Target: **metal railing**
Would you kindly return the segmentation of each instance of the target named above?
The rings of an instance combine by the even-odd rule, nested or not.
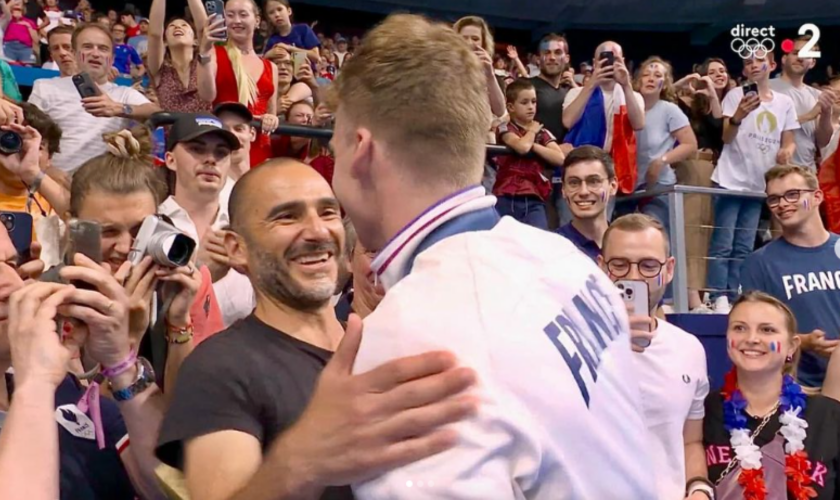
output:
[[[685,195],[697,194],[711,196],[721,196],[734,198],[762,200],[766,198],[765,193],[736,191],[722,189],[683,185],[675,185],[642,192],[637,192],[617,199],[616,204],[646,199],[657,196],[668,196],[671,252],[676,261],[674,278],[672,284],[675,313],[689,313],[687,255],[686,240]]]
[[[669,218],[671,251],[676,261],[675,275],[673,281],[674,309],[676,313],[685,313],[689,312],[688,287],[688,263],[686,243],[685,206],[685,195],[697,194],[711,196],[721,196],[737,198],[758,199],[762,200],[766,197],[764,193],[733,191],[722,189],[683,185],[676,185],[643,192],[637,192],[616,199],[617,204],[641,200],[657,196],[667,196],[669,201]],[[272,135],[286,135],[328,140],[332,138],[333,129],[281,123]],[[150,117],[148,123],[152,128],[172,124],[178,117],[179,113],[159,112]],[[487,144],[487,155],[492,156],[516,153],[506,146]],[[251,125],[258,129],[262,126],[260,120],[254,120]]]
[[[285,135],[328,140],[332,138],[333,132],[332,128],[327,128],[281,123],[272,135]],[[159,112],[154,114],[148,119],[147,124],[153,129],[161,126],[172,125],[181,113],[163,112]],[[495,156],[507,154],[517,154],[507,146],[486,144],[488,156]],[[254,120],[251,125],[258,129],[262,128],[260,120]]]

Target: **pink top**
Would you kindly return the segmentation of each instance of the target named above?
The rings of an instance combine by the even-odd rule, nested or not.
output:
[[[33,41],[28,28],[35,30],[38,28],[35,22],[27,18],[23,17],[19,19],[11,21],[5,31],[4,42],[19,42],[29,47],[33,47]]]

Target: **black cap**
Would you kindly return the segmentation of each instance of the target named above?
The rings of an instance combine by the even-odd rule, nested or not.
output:
[[[188,142],[207,134],[215,134],[224,139],[228,144],[232,150],[238,150],[241,146],[239,139],[232,133],[224,129],[222,124],[219,119],[212,115],[190,114],[181,114],[170,128],[167,144],[167,151],[171,151],[179,143]]]
[[[240,117],[248,123],[253,122],[254,117],[250,110],[240,102],[232,101],[230,102],[225,102],[221,103],[214,108],[213,113],[217,117],[223,113],[231,113]]]

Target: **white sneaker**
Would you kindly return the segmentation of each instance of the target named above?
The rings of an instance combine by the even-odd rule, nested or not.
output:
[[[690,314],[713,314],[716,312],[711,308],[709,303],[704,303],[690,310]]]
[[[713,310],[715,314],[729,314],[731,307],[727,296],[721,296],[714,300]]]

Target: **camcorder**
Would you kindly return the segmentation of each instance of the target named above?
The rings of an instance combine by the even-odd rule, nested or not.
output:
[[[138,265],[146,255],[152,256],[153,262],[163,267],[174,268],[187,265],[190,261],[197,245],[193,239],[180,231],[172,225],[158,216],[152,215],[145,218],[135,239],[129,254],[129,259],[133,265]]]

